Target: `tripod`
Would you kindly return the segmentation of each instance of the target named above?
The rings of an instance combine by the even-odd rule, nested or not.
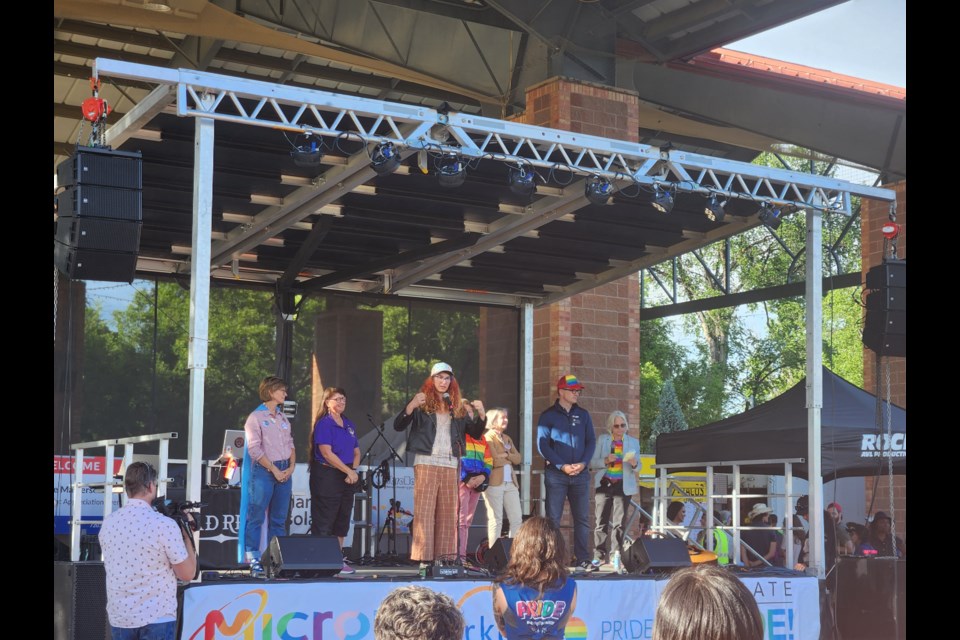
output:
[[[400,509],[400,503],[396,499],[396,461],[403,462],[395,448],[390,443],[383,431],[384,423],[377,425],[371,415],[367,414],[368,421],[372,424],[377,432],[377,436],[369,446],[365,455],[369,458],[370,452],[378,440],[382,439],[390,451],[389,464],[384,459],[379,466],[378,470],[371,475],[372,484],[377,490],[377,504],[380,505],[380,490],[385,486],[387,481],[391,482],[392,497],[390,501],[390,508],[382,528],[379,533],[373,555],[378,555],[383,532],[388,531],[388,548],[387,559],[397,562],[398,558],[396,547],[396,516],[400,513],[413,515]],[[381,476],[381,482],[376,481],[377,474]]]

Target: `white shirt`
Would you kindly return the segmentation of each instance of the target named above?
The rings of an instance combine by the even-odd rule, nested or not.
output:
[[[107,611],[110,625],[122,628],[136,628],[162,621],[176,620],[177,610],[176,590],[177,580],[172,566],[187,561],[188,555],[180,529],[173,520],[154,511],[145,500],[131,498],[124,507],[108,515],[100,530],[99,539],[103,554],[106,577]]]

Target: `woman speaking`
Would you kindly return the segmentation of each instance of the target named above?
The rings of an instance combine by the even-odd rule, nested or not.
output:
[[[412,529],[411,559],[424,566],[441,556],[456,554],[459,459],[466,451],[465,435],[469,433],[473,438],[481,438],[485,427],[485,411],[481,400],[469,402],[461,398],[461,392],[450,365],[440,361],[432,367],[430,375],[424,382],[420,390],[394,419],[394,428],[398,431],[409,430],[407,437],[407,452],[414,452],[414,517]]]

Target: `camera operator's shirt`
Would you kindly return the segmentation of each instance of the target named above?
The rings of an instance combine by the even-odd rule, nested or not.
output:
[[[122,628],[137,628],[153,623],[176,620],[177,612],[177,579],[172,567],[187,560],[188,555],[180,529],[174,520],[154,511],[145,500],[130,498],[125,506],[106,517],[99,534],[106,574],[107,611],[110,625]]]

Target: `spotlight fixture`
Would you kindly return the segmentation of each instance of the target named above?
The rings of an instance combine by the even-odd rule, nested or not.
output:
[[[708,197],[705,204],[704,213],[708,220],[720,222],[725,218],[725,212],[726,200],[721,201],[717,195],[713,194]]]
[[[437,173],[438,179],[438,183],[442,186],[448,188],[455,188],[461,186],[465,180],[465,164],[457,154],[450,154],[443,157],[440,161]]]
[[[661,188],[658,184],[654,186],[655,191],[651,203],[654,208],[663,213],[669,213],[672,209],[674,205],[674,197],[669,188],[665,189]]]
[[[308,132],[300,135],[290,154],[296,166],[304,168],[317,168],[321,166],[323,156],[324,156],[322,139],[319,140]]]
[[[773,204],[764,201],[760,206],[759,217],[760,221],[771,230],[775,230],[779,228],[781,224],[781,209]]]
[[[381,176],[385,176],[394,172],[399,166],[401,162],[400,156],[393,144],[389,142],[377,144],[371,155],[371,166],[376,173]]]
[[[585,196],[591,204],[600,205],[605,205],[613,192],[613,185],[605,178],[598,176],[594,176],[585,183]]]
[[[517,168],[509,167],[508,174],[508,181],[512,192],[517,195],[527,197],[531,197],[536,189],[536,173],[528,166],[522,164]]]

